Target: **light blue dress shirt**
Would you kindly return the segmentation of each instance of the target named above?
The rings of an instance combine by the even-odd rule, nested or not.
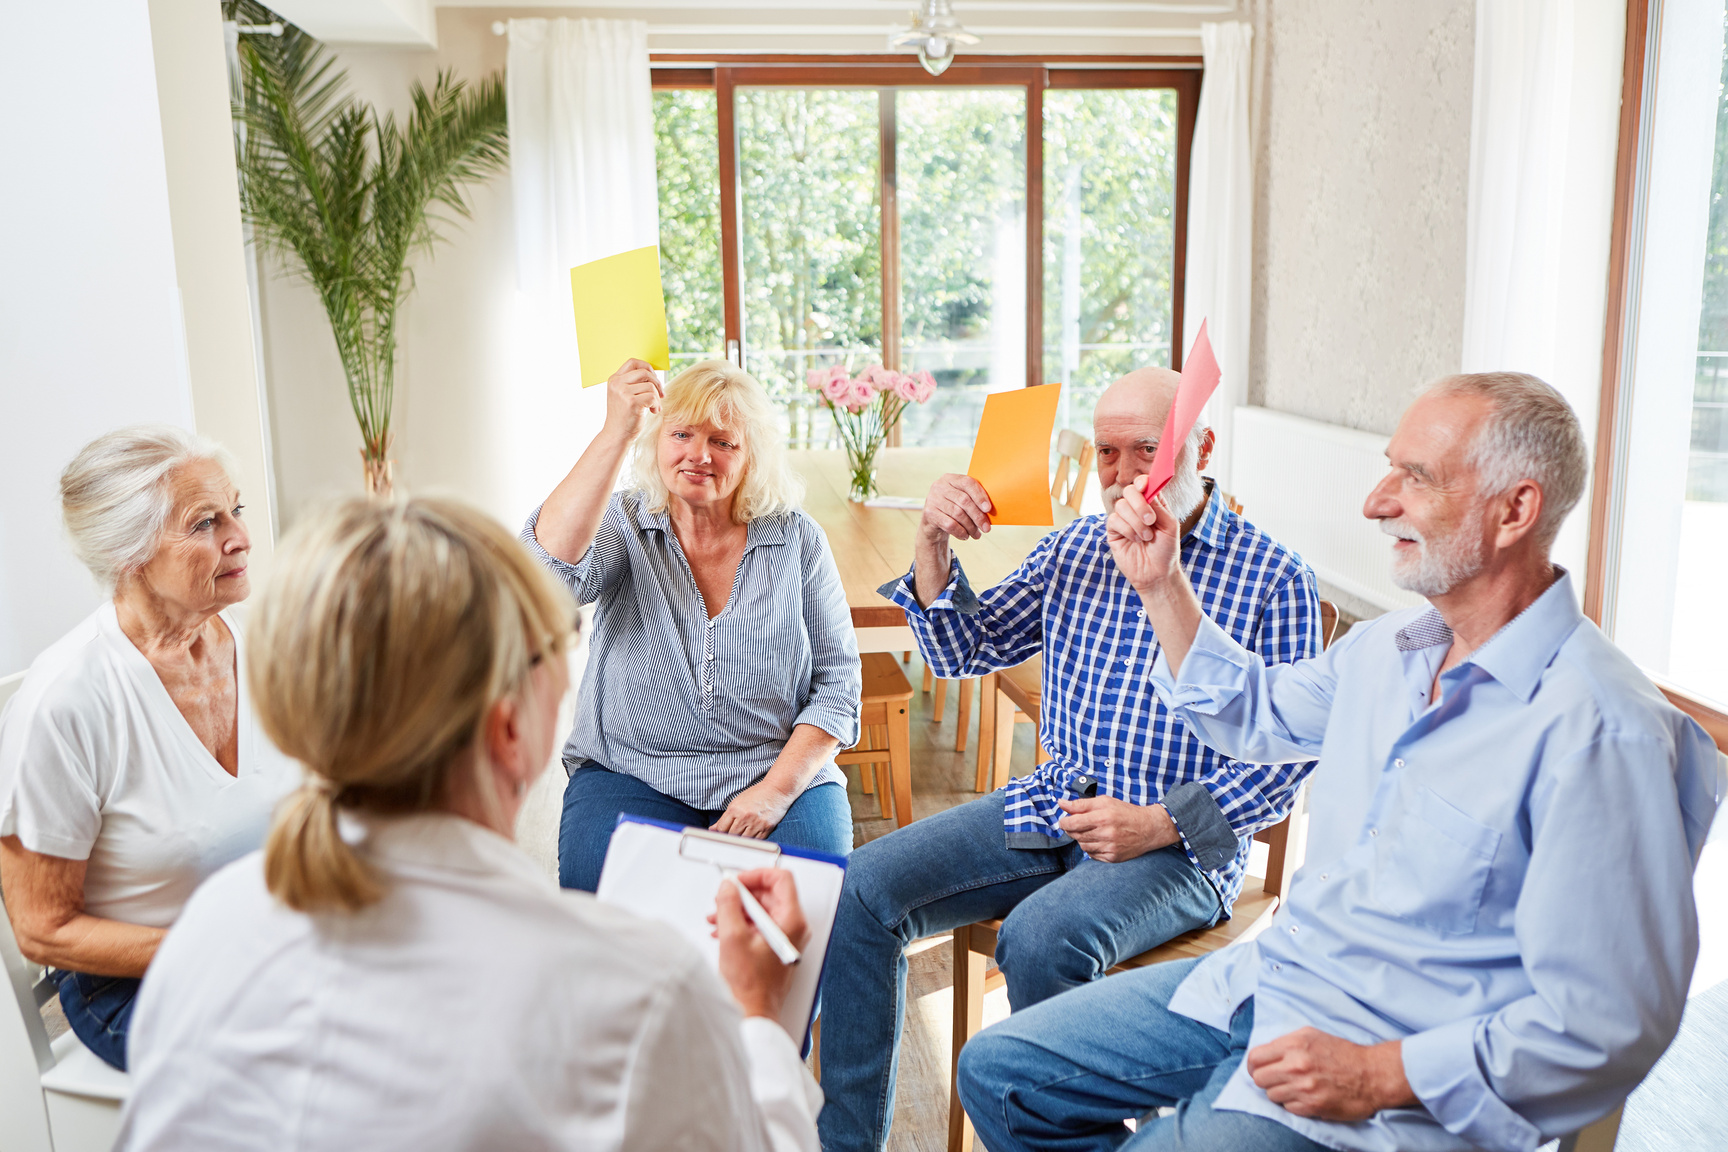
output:
[[[1254,996],[1254,1046],[1309,1025],[1361,1045],[1401,1039],[1404,1072],[1425,1108],[1391,1109],[1357,1125],[1300,1119],[1272,1102],[1239,1067],[1214,1106],[1268,1116],[1331,1148],[1373,1150],[1530,1149],[1606,1114],[1645,1075],[1677,1030],[1698,945],[1691,876],[1722,790],[1717,752],[1703,729],[1673,706],[1580,612],[1564,572],[1536,602],[1441,679],[1441,703],[1429,706],[1431,685],[1452,639],[1437,611],[1413,608],[1358,625],[1321,657],[1269,667],[1205,619],[1177,678],[1160,654],[1151,677],[1162,698],[1212,747],[1243,762],[1276,763],[1320,758],[1313,779],[1308,854],[1283,907],[1257,940],[1210,955],[1179,988],[1170,1009],[1227,1032],[1234,1007]]]

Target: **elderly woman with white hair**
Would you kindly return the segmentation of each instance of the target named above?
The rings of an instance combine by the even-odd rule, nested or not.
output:
[[[115,1068],[125,1069],[127,1032],[140,980],[193,890],[208,874],[261,845],[275,800],[298,783],[298,770],[256,725],[239,667],[244,642],[230,609],[248,596],[249,539],[226,453],[215,444],[172,426],[140,426],[104,435],[83,449],[61,475],[62,513],[75,550],[112,598],[37,658],[0,722],[0,877],[8,916],[24,955],[53,969],[68,1023],[85,1045]]]
[[[598,602],[589,665],[579,690],[575,728],[562,754],[569,778],[560,831],[560,881],[567,887],[594,891],[616,819],[626,812],[845,856],[852,845],[851,811],[835,752],[857,741],[862,674],[845,594],[823,531],[797,504],[802,491],[781,450],[775,412],[760,382],[730,363],[706,360],[685,370],[663,387],[646,362],[630,359],[609,379],[605,426],[528,524],[521,538],[586,604]],[[613,492],[627,455],[634,457],[630,483]]]

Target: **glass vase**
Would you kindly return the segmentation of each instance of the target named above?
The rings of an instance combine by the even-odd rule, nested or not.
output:
[[[868,452],[862,454],[851,450],[847,452],[850,474],[848,498],[852,502],[863,503],[879,495],[875,457],[879,442],[869,446]]]

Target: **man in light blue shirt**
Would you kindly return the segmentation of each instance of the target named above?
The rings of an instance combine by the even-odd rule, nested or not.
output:
[[[1391,469],[1363,508],[1394,539],[1394,578],[1431,604],[1360,624],[1318,659],[1267,666],[1202,615],[1178,563],[1176,524],[1161,502],[1128,490],[1110,516],[1111,552],[1142,598],[1163,650],[1150,676],[1162,699],[1215,750],[1247,764],[1320,760],[1314,772],[1308,857],[1284,905],[1258,939],[1211,955],[1130,972],[1055,997],[979,1034],[960,1058],[961,1097],[989,1149],[1189,1149],[1531,1150],[1610,1111],[1654,1064],[1677,1030],[1698,945],[1691,875],[1721,791],[1715,746],[1579,613],[1570,577],[1548,559],[1555,532],[1584,489],[1587,459],[1577,419],[1556,392],[1528,375],[1498,373],[1448,378],[1410,407],[1388,447]],[[1124,1118],[1173,1107],[1129,1138]]]

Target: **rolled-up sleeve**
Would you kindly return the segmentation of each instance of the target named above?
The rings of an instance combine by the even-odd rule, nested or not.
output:
[[[812,671],[808,697],[801,708],[795,723],[815,726],[835,737],[843,747],[850,747],[859,740],[862,675],[856,636],[845,591],[825,536],[813,520],[806,519],[801,543],[803,574],[803,613],[811,645]]]
[[[580,604],[593,603],[627,576],[629,569],[629,559],[625,539],[627,528],[621,497],[615,493],[610,499],[589,549],[573,564],[552,555],[539,542],[536,531],[541,508],[537,507],[529,517],[520,535],[521,541],[535,559],[548,568],[569,586]]]
[[[1692,888],[1693,856],[1681,821],[1672,766],[1679,762],[1681,773],[1715,755],[1701,731],[1679,750],[1644,736],[1624,737],[1609,732],[1538,781],[1531,803],[1531,857],[1515,911],[1515,931],[1533,992],[1493,1012],[1414,1034],[1402,1041],[1402,1062],[1410,1086],[1440,1125],[1482,1149],[1531,1150],[1547,1139],[1574,1132],[1613,1109],[1652,1066],[1678,1030],[1699,942]],[[1590,898],[1579,899],[1579,878],[1588,876]]]

